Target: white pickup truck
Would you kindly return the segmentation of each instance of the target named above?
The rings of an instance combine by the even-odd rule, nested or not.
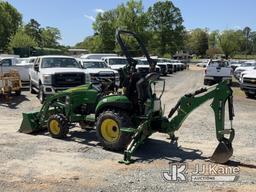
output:
[[[237,78],[239,80],[241,76],[241,74],[242,72],[252,70],[256,65],[256,61],[248,61],[242,64],[238,67],[235,69],[234,74],[235,78]]]
[[[92,83],[97,84],[99,83],[97,79],[105,78],[110,80],[115,83],[115,86],[119,87],[120,83],[119,73],[115,70],[114,70],[107,66],[105,62],[103,60],[91,59],[81,59],[80,61],[82,66],[87,74],[90,74],[91,80]]]
[[[127,59],[125,58],[127,57],[120,57],[116,56],[118,57],[108,57],[102,58],[105,63],[112,69],[119,71],[120,71],[121,68],[125,67],[128,63]],[[149,72],[150,67],[149,67],[148,63],[144,64],[145,63],[138,62],[138,64],[136,66],[137,71],[144,75],[148,74]]]
[[[211,85],[219,82],[223,80],[228,80],[230,84],[232,81],[232,69],[229,65],[228,61],[220,60],[211,60],[207,66],[205,71],[204,80],[204,85]]]
[[[30,93],[38,93],[38,98],[42,104],[46,96],[53,94],[58,91],[64,90],[69,88],[85,84],[90,82],[90,75],[85,73],[81,66],[75,58],[66,56],[39,56],[35,61],[33,67],[29,70],[30,82]]]
[[[256,96],[256,66],[253,70],[245,71],[241,73],[240,81],[240,85],[241,91],[242,89],[245,93],[247,97],[252,98]]]
[[[20,75],[22,83],[23,82],[29,82],[29,70],[32,66],[33,65],[29,63],[19,62],[21,61],[17,58],[13,57],[2,57],[4,58],[0,58],[0,71],[5,72],[5,73],[11,71],[9,70],[14,70],[18,71],[19,75]]]

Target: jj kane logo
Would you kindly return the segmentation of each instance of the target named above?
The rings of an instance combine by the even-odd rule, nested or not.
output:
[[[239,177],[240,168],[238,167],[230,167],[222,165],[212,164],[197,164],[193,167],[191,172],[189,174],[188,169],[188,164],[184,163],[169,163],[169,170],[166,170],[162,171],[162,177],[165,181],[170,182],[185,182],[189,181],[196,182],[231,182],[236,181]]]

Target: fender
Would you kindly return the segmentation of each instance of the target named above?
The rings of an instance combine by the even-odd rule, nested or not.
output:
[[[95,117],[97,117],[101,111],[102,112],[104,109],[109,108],[117,108],[126,111],[131,111],[132,109],[132,104],[126,96],[120,95],[108,95],[110,96],[103,97],[99,102],[96,107],[95,112]]]

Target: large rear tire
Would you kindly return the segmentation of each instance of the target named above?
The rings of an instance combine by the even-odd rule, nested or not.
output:
[[[127,146],[131,140],[131,135],[127,133],[122,132],[119,128],[128,128],[133,127],[130,118],[125,112],[108,110],[109,111],[104,111],[98,116],[96,124],[96,131],[97,137],[100,142],[104,148],[115,151],[119,151],[122,150],[127,147]]]

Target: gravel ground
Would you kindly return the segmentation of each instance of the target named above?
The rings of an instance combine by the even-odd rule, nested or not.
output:
[[[17,132],[22,121],[22,112],[30,111],[40,107],[38,99],[25,90],[21,96],[7,100],[0,99],[0,191],[101,191],[216,191],[220,192],[225,191],[231,192],[240,191],[256,191],[256,164],[255,160],[256,154],[255,150],[256,100],[246,98],[239,88],[234,87],[234,104],[236,116],[233,123],[237,135],[233,143],[234,153],[227,165],[217,166],[227,168],[239,167],[240,171],[238,180],[234,182],[166,182],[162,176],[162,170],[169,170],[169,163],[185,163],[188,167],[187,171],[190,175],[196,165],[215,165],[208,160],[217,144],[215,136],[214,117],[208,102],[193,112],[184,123],[177,133],[179,138],[178,143],[170,143],[165,134],[156,133],[140,147],[134,156],[137,161],[129,166],[117,163],[122,158],[122,154],[103,150],[98,142],[94,131],[87,132],[78,128],[72,129],[66,140],[59,140],[49,137],[48,133],[33,135],[22,134]],[[193,67],[188,71],[180,72],[166,77],[166,90],[162,100],[167,114],[181,96],[203,86],[203,70]]]

